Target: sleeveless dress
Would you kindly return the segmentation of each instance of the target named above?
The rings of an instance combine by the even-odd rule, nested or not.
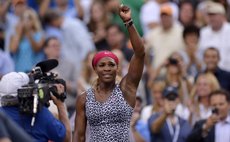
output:
[[[130,121],[132,116],[133,108],[128,104],[124,98],[121,90],[119,85],[116,85],[112,92],[111,96],[104,102],[102,103],[98,101],[96,101],[95,95],[93,89],[91,88],[86,91],[87,96],[86,97],[86,102],[85,106],[86,112],[86,116],[89,123],[90,129],[90,142],[130,142]]]

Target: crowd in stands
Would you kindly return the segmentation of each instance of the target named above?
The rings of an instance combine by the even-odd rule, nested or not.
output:
[[[138,88],[136,104],[131,122],[133,136],[137,142],[163,141],[169,142],[202,141],[230,142],[230,100],[228,96],[230,89],[230,46],[230,0],[0,0],[0,77],[12,71],[21,72],[29,72],[37,63],[46,59],[57,59],[59,63],[58,67],[51,70],[66,81],[67,95],[66,103],[72,128],[74,130],[76,96],[87,90],[97,79],[91,63],[93,57],[98,51],[109,50],[118,56],[120,61],[118,74],[121,78],[126,74],[133,52],[127,30],[118,14],[118,8],[120,4],[128,5],[132,11],[132,18],[137,29],[143,40],[146,50],[144,72]],[[212,109],[219,108],[219,113],[223,115],[218,119]],[[214,125],[219,131],[212,130]],[[222,127],[224,135],[219,132]]]

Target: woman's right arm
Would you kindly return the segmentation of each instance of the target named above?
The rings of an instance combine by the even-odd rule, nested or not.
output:
[[[85,136],[87,120],[86,121],[85,107],[86,97],[86,93],[84,93],[78,96],[77,95],[76,108],[75,127],[74,132],[73,142],[85,142]]]

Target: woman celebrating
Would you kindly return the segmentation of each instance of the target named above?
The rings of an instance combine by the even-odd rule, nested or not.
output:
[[[118,67],[118,57],[111,52],[107,51],[103,51],[96,54],[93,59],[92,62],[93,67],[98,77],[97,83],[77,98],[76,107],[77,115],[75,121],[75,141],[81,142],[85,142],[85,137],[86,125],[87,121],[89,122],[90,132],[90,142],[105,142],[130,141],[130,121],[135,104],[137,88],[142,75],[144,65],[145,51],[142,41],[137,32],[133,24],[131,17],[131,10],[126,6],[120,6],[119,11],[120,16],[127,28],[129,33],[134,52],[134,54],[131,60],[128,72],[117,85],[116,78]]]

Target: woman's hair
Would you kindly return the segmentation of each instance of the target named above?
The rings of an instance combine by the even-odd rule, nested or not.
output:
[[[59,41],[57,37],[53,36],[49,37],[45,40],[45,41],[43,45],[44,48],[48,46],[49,42],[52,40],[58,40]]]
[[[198,39],[200,36],[200,31],[199,27],[198,27],[195,25],[188,25],[190,26],[185,26],[184,30],[183,31],[183,38],[185,39],[187,35],[194,34],[197,36]]]
[[[197,84],[200,78],[204,77],[206,79],[210,86],[211,92],[216,90],[220,89],[220,86],[218,81],[216,77],[211,73],[201,73],[203,74],[199,74],[196,80],[193,88],[192,89],[191,93],[191,97],[193,100],[196,96],[197,90],[197,85],[199,84]]]
[[[92,81],[92,77],[91,79],[93,72],[93,68],[90,63],[90,65],[89,66],[89,62],[91,63],[92,59],[89,57],[93,56],[92,57],[95,55],[95,51],[90,51],[92,52],[89,52],[83,62],[82,71],[82,78],[84,78],[87,83],[91,84],[93,83]]]
[[[42,28],[40,20],[37,14],[33,9],[30,8],[28,9],[24,12],[24,18],[29,18],[33,23],[33,29],[37,32],[42,30]]]

